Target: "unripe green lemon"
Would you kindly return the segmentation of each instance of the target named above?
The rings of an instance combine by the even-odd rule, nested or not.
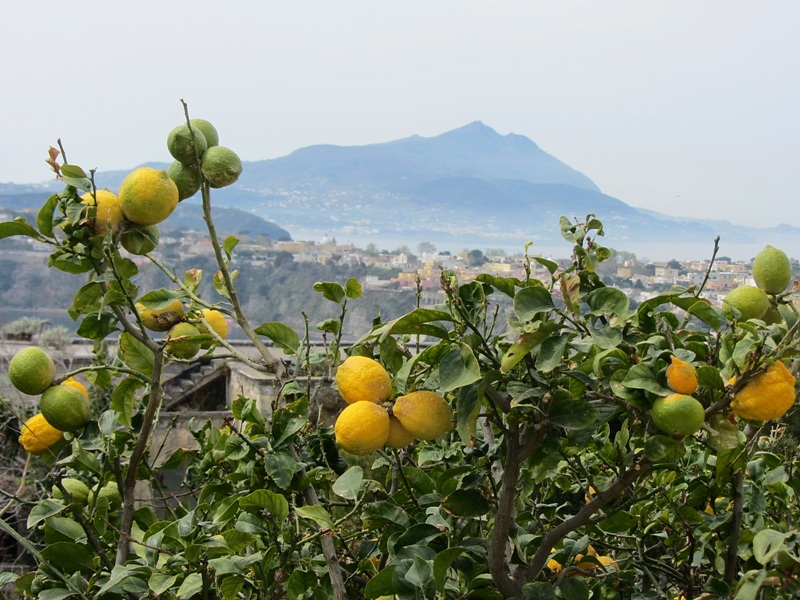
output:
[[[236,153],[228,148],[220,146],[215,146],[208,149],[204,155],[201,162],[201,172],[212,188],[220,188],[233,184],[239,177],[242,171],[242,164],[240,159]]]
[[[739,320],[745,321],[751,319],[761,319],[770,307],[769,299],[764,290],[754,286],[743,285],[734,289],[728,293],[723,301],[723,307],[729,308],[734,308],[739,311],[740,315]]]
[[[694,433],[700,429],[705,421],[705,412],[701,402],[690,396],[676,393],[665,397],[660,397],[654,402],[651,412],[652,419],[657,428],[670,435],[683,437]]]
[[[167,347],[174,357],[184,359],[189,359],[195,356],[199,352],[201,343],[190,340],[190,338],[201,335],[196,327],[190,323],[182,322],[171,328],[167,334]]]
[[[198,129],[204,136],[206,140],[208,149],[219,144],[219,136],[217,131],[213,124],[206,120],[198,118],[190,119],[191,127]]]
[[[176,185],[179,193],[178,197],[180,202],[181,201],[194,196],[199,189],[202,182],[202,179],[198,165],[185,165],[176,160],[168,168],[167,173]]]
[[[122,503],[122,498],[119,490],[118,485],[115,481],[109,481],[106,485],[101,488],[98,493],[98,498],[106,498],[109,504],[109,506],[112,510],[118,508]]]
[[[17,352],[10,362],[8,376],[13,386],[20,391],[29,395],[39,395],[53,384],[56,370],[54,362],[47,352],[32,345]]]
[[[73,386],[57,385],[49,388],[42,394],[40,401],[40,410],[49,424],[58,430],[70,432],[85,426],[90,418],[90,410],[88,398]]]
[[[90,489],[85,483],[78,479],[72,478],[65,478],[60,481],[64,488],[71,496],[72,502],[84,506],[92,500],[93,495]],[[64,495],[58,486],[53,486],[53,497],[57,499],[64,499]]]
[[[174,128],[168,135],[167,145],[169,153],[177,160],[184,164],[198,164],[198,158],[203,156],[207,148],[207,142],[205,137],[199,129],[193,127],[191,131],[185,123]]]
[[[753,264],[753,276],[757,286],[769,294],[778,294],[787,289],[792,277],[792,272],[790,260],[784,252],[769,245],[767,245],[755,258]]]

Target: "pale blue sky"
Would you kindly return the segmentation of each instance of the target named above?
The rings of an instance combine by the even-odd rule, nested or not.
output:
[[[221,141],[247,160],[275,158],[312,143],[364,144],[420,134],[428,137],[479,119],[502,133],[519,133],[594,180],[603,191],[630,204],[674,215],[727,219],[737,223],[768,226],[784,222],[800,227],[800,117],[800,1],[584,1],[362,0],[191,2],[145,0],[134,2],[15,2],[4,9],[4,31],[0,43],[1,182],[31,183],[48,179],[45,149],[61,136],[71,162],[101,170],[129,169],[145,161],[169,160],[165,145],[166,133],[183,119],[179,98],[187,99],[192,115],[212,120],[220,131]]]

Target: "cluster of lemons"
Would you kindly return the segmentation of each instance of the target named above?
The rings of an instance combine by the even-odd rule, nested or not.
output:
[[[383,404],[391,399],[393,391],[390,375],[383,366],[372,358],[361,356],[349,356],[339,367],[336,374],[337,390],[348,405],[337,418],[334,428],[337,443],[347,452],[357,455],[368,455],[384,447],[399,449],[405,447],[415,439],[432,440],[452,429],[452,411],[446,400],[434,391],[418,390],[396,398],[388,410]]]
[[[591,573],[601,569],[606,570],[610,567],[620,572],[620,568],[617,562],[613,557],[605,555],[599,555],[590,543],[588,546],[586,555],[578,553],[575,557],[575,565],[580,571],[571,572],[569,576],[579,575],[581,571]],[[563,569],[563,565],[554,558],[548,560],[547,566],[554,574],[560,574]],[[555,547],[550,551],[555,552]]]
[[[8,376],[13,386],[22,393],[29,395],[41,395],[39,406],[40,412],[32,417],[22,426],[19,440],[24,449],[34,455],[40,455],[62,440],[64,432],[78,430],[88,423],[90,417],[89,394],[82,384],[71,377],[59,384],[55,385],[56,368],[53,360],[48,353],[35,345],[18,351],[10,362]]]
[[[728,293],[723,301],[723,307],[729,309],[736,309],[739,320],[759,319],[768,324],[780,323],[784,319],[779,311],[776,296],[786,291],[792,279],[791,261],[783,251],[768,245],[759,252],[753,261],[753,277],[757,286],[745,285],[738,286]]]
[[[172,356],[181,359],[192,359],[201,349],[206,350],[217,344],[215,340],[197,341],[198,336],[210,336],[209,327],[220,339],[226,339],[229,329],[224,314],[215,309],[203,309],[195,313],[196,316],[187,315],[183,305],[179,299],[175,299],[170,305],[162,309],[149,309],[140,303],[136,304],[137,311],[145,328],[155,332],[166,332],[166,338],[167,348]]]
[[[179,125],[168,134],[167,149],[175,160],[167,170],[144,167],[137,168],[127,175],[121,184],[117,195],[106,189],[94,191],[81,196],[82,203],[94,208],[87,222],[97,234],[104,235],[110,232],[123,248],[132,254],[141,255],[149,253],[157,246],[160,236],[157,224],[167,219],[180,201],[192,197],[200,188],[204,178],[211,187],[219,188],[235,183],[242,171],[242,162],[235,152],[219,145],[219,135],[214,126],[204,119],[191,119],[188,124]]]
[[[654,403],[651,412],[652,419],[657,428],[673,436],[682,437],[693,434],[701,428],[705,421],[705,411],[703,405],[693,396],[699,385],[696,369],[693,365],[673,355],[665,373],[668,387],[675,393],[657,399]],[[781,418],[796,401],[795,378],[782,361],[776,361],[754,377],[735,393],[730,405],[732,413],[741,418],[749,420],[764,421]],[[735,384],[736,376],[729,381],[729,385]]]

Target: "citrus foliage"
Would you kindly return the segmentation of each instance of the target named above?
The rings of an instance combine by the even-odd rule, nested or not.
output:
[[[800,593],[800,538],[794,528],[799,488],[785,428],[735,417],[730,406],[776,364],[796,373],[798,317],[788,292],[768,295],[781,317],[769,325],[734,304],[723,310],[700,297],[700,289],[676,289],[632,307],[623,291],[603,284],[595,270],[611,253],[598,242],[604,226],[591,214],[583,221],[561,218],[561,234],[572,247],[573,263],[567,268],[525,253],[527,267],[535,260],[551,273],[547,281],[481,275],[463,282],[448,270],[440,274],[445,303],[375,323],[351,348],[340,347],[348,303],[362,296],[358,281],[317,283],[313,288],[331,302],[333,317],[317,325],[327,343],[314,350],[308,338],[277,322],[251,327],[236,300],[235,239],[217,240],[210,211],[210,188],[236,179],[238,169],[200,167],[203,208],[218,263],[214,300],[196,295],[202,273],[195,270],[178,277],[151,255],[146,256],[172,276],[173,290],[139,290],[136,264],[117,248],[114,231],[92,229],[82,194],[94,189],[92,175],[73,165],[56,165],[66,188],[46,201],[35,226],[22,220],[0,224],[0,237],[24,234],[52,247],[50,266],[87,279],[69,307],[83,337],[98,342],[119,332],[117,355],[86,371],[91,383],[110,392],[111,404],[92,408],[96,417],[66,436],[69,443],[58,451],[52,496],[41,498],[30,511],[27,538],[10,529],[33,564],[27,574],[2,576],[25,597],[303,598],[666,598],[791,597]],[[283,386],[275,405],[266,411],[257,398],[240,397],[231,402],[232,418],[224,424],[195,423],[196,446],[164,457],[148,442],[161,404],[161,374],[165,361],[208,357],[217,344],[234,353],[211,310],[236,319],[259,352],[260,362],[241,356],[249,365],[274,374]],[[338,419],[336,431],[311,424],[309,403],[314,394],[308,372],[321,369],[332,376],[345,351],[351,357],[367,357],[379,367],[380,394],[365,401],[357,396]],[[668,369],[677,360],[692,366],[696,379],[688,410],[671,411],[668,427],[659,428],[661,407],[674,392]],[[180,495],[159,489],[164,477],[186,467]],[[153,502],[136,505],[135,488],[142,482],[154,488]],[[292,372],[269,351],[266,341],[294,360]],[[787,398],[794,402],[794,377],[780,380]],[[151,317],[169,313],[176,319],[152,328]],[[162,340],[147,332],[175,328]],[[343,377],[338,385],[345,387],[359,378]],[[406,430],[391,434],[393,419]]]

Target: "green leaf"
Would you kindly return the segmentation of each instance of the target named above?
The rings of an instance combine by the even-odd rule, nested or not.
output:
[[[523,600],[556,600],[555,591],[552,584],[548,582],[537,582],[524,585],[522,590],[523,594]]]
[[[572,397],[568,392],[561,392],[557,391],[553,394],[548,411],[548,419],[555,425],[567,429],[579,430],[587,427],[593,424],[597,419],[599,414],[597,409],[584,400]]]
[[[328,512],[321,505],[313,505],[309,506],[296,507],[296,512],[300,517],[312,520],[320,526],[326,529],[334,529],[333,521]]]
[[[255,332],[270,339],[276,346],[290,355],[298,354],[300,343],[299,336],[289,327],[283,323],[275,322],[269,322],[259,325],[255,330]]]
[[[468,550],[462,547],[450,547],[436,554],[433,564],[433,573],[437,591],[443,594],[448,571],[454,561]]]
[[[224,600],[233,600],[239,598],[239,594],[243,588],[246,580],[242,576],[236,575],[231,575],[221,579],[219,585],[220,594],[221,593]]]
[[[725,314],[723,310],[710,304],[704,300],[699,300],[693,304],[686,312],[696,317],[701,321],[716,331],[720,331],[726,324]]]
[[[292,572],[286,583],[287,600],[304,600],[309,597],[307,595],[308,590],[318,587],[317,577],[313,572],[297,569]]]
[[[551,311],[554,307],[552,297],[549,291],[541,285],[535,285],[519,290],[514,297],[513,306],[514,312],[521,321],[530,321],[537,315],[541,313]]]
[[[280,523],[288,517],[289,513],[289,503],[283,495],[268,490],[260,489],[240,498],[240,506],[244,509],[255,508],[268,510],[276,522]]]
[[[81,256],[71,253],[67,253],[60,251],[56,251],[48,258],[48,266],[70,274],[79,274],[89,272],[94,268],[91,260],[86,256]]]
[[[41,239],[39,234],[23,217],[19,217],[13,221],[0,223],[0,239],[14,236],[23,235],[37,239]]]
[[[534,256],[536,257],[532,257],[534,261],[541,265],[545,267],[551,276],[557,271],[559,267],[558,263],[538,256]]]
[[[95,572],[96,568],[94,564],[92,555],[85,546],[72,542],[58,542],[49,544],[42,549],[41,554],[47,561],[57,566],[66,574],[71,574],[77,572],[87,575]]]
[[[67,542],[82,543],[86,541],[87,535],[79,523],[72,519],[63,517],[54,516],[45,519],[45,539],[48,544],[59,542]]]
[[[146,346],[127,332],[123,332],[120,336],[119,341],[119,351],[120,357],[126,365],[132,369],[141,373],[146,376],[152,375],[153,370],[155,363],[155,354]]]
[[[536,358],[535,366],[537,370],[544,373],[548,373],[560,365],[566,349],[571,334],[566,333],[561,335],[549,337],[541,343],[541,347]]]
[[[87,174],[80,166],[76,165],[69,164],[65,164],[61,166],[61,173],[63,176],[68,178],[83,179],[87,178]]]
[[[265,469],[268,475],[273,478],[280,489],[288,489],[290,485],[295,472],[297,472],[301,466],[292,456],[285,452],[275,452],[264,457]]]
[[[786,539],[795,534],[791,533],[784,533],[769,529],[764,529],[755,534],[753,541],[753,554],[756,560],[762,565],[766,565],[776,556],[778,552],[784,548]]]
[[[136,403],[136,391],[143,386],[142,382],[134,377],[128,377],[120,382],[111,394],[111,410],[115,411],[119,413],[119,422],[130,428],[133,415],[133,408]]]
[[[656,376],[648,366],[644,364],[637,364],[630,368],[622,382],[625,387],[633,389],[642,389],[660,396],[666,396],[672,393],[670,390],[660,385],[657,380]]]
[[[273,421],[272,432],[274,436],[273,447],[279,448],[296,433],[302,429],[308,421],[309,411],[308,398],[304,396],[298,400],[277,411],[273,417]]]
[[[360,466],[354,465],[337,478],[332,487],[332,491],[341,497],[350,500],[355,500],[361,490],[363,481],[363,470]]]
[[[596,329],[591,329],[590,332],[592,339],[598,347],[605,350],[617,347],[622,342],[623,337],[621,328],[616,327],[610,324],[606,324],[602,328]]]
[[[442,388],[445,391],[450,391],[459,387],[463,387],[480,380],[482,377],[479,364],[471,348],[465,344],[460,344],[442,357],[439,366],[439,375]]]
[[[52,499],[46,498],[42,500],[33,508],[28,516],[26,526],[29,530],[47,518],[61,513],[66,507],[65,503]]]
[[[515,278],[505,278],[487,274],[480,274],[476,277],[476,281],[488,284],[497,289],[504,294],[512,298],[514,297],[517,287],[521,286],[521,282]]]
[[[401,335],[405,334],[412,335],[427,335],[443,339],[449,339],[449,332],[437,322],[442,321],[453,321],[453,317],[448,313],[432,309],[418,308],[388,324],[386,329],[381,338],[385,337],[392,334],[397,335]]]
[[[323,331],[334,334],[338,334],[340,327],[340,323],[338,319],[334,318],[329,318],[317,324],[315,328],[320,331]]]
[[[550,335],[561,328],[561,325],[554,321],[548,321],[541,324],[535,331],[524,333],[510,346],[501,359],[501,372],[507,373],[517,364],[535,347],[546,340]]]
[[[759,591],[764,580],[767,574],[764,570],[750,570],[739,580],[734,598],[734,600],[756,600],[759,595]]]
[[[589,587],[587,582],[581,577],[574,577],[562,580],[558,587],[559,594],[563,600],[589,600]]]
[[[407,571],[404,578],[413,585],[419,588],[424,588],[428,583],[432,581],[433,571],[430,562],[423,559],[418,556],[414,556],[413,563]]]
[[[232,235],[225,239],[223,243],[222,248],[229,262],[231,260],[234,249],[237,245],[239,243],[239,239]]]
[[[709,424],[713,430],[707,440],[709,446],[718,451],[731,450],[739,446],[740,440],[743,435],[738,428],[722,415],[717,414],[710,417]]]
[[[390,565],[379,572],[367,582],[364,591],[366,598],[371,599],[379,598],[381,596],[390,595],[394,595],[395,591],[395,587],[393,581],[393,576],[398,565]]]
[[[137,301],[139,303],[150,309],[161,310],[171,306],[175,300],[181,298],[181,294],[175,291],[159,288],[149,292],[140,297]]]
[[[653,435],[648,438],[645,443],[645,456],[653,462],[677,460],[685,454],[686,448],[685,444],[683,440],[676,440],[670,437],[662,435]]]
[[[116,326],[118,322],[116,316],[112,313],[87,314],[82,320],[76,331],[77,335],[86,339],[97,340],[103,339],[113,332],[120,329]]]
[[[47,200],[38,213],[37,218],[37,226],[42,235],[46,237],[53,238],[53,217],[55,209],[59,201],[59,197],[57,194],[53,194]]]
[[[491,511],[492,506],[486,498],[477,489],[459,489],[447,496],[443,501],[441,507],[448,513],[456,517],[469,518],[475,518],[486,514]]]
[[[357,279],[351,277],[346,281],[345,286],[345,293],[347,298],[356,299],[362,298],[362,287]]]
[[[37,600],[62,600],[70,597],[71,596],[75,595],[75,591],[69,590],[62,588],[49,588],[41,591],[37,596]]]
[[[157,596],[159,596],[171,588],[177,582],[177,575],[155,571],[151,575],[148,581],[148,588]]]
[[[326,299],[339,304],[343,301],[346,296],[344,290],[340,284],[333,282],[318,282],[314,284],[313,289],[318,292],[322,293],[323,297]]]
[[[626,319],[629,313],[630,300],[624,292],[616,288],[608,287],[602,287],[592,291],[585,296],[585,300],[591,310],[587,314],[602,316],[616,317],[620,319]]]
[[[178,590],[177,595],[179,599],[189,598],[200,593],[203,589],[203,581],[201,573],[190,573],[184,580]]]

